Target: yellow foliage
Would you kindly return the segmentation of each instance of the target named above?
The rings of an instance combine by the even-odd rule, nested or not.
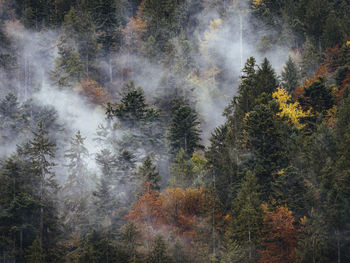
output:
[[[195,152],[196,153],[193,153],[191,160],[194,164],[195,165],[193,169],[196,172],[201,171],[199,170],[203,169],[207,162],[207,159],[203,156]]]
[[[311,115],[311,109],[310,109],[306,112],[303,111],[300,105],[297,101],[293,103],[291,101],[291,96],[286,90],[282,88],[278,88],[277,91],[272,94],[272,97],[276,99],[279,103],[281,112],[280,111],[277,115],[280,117],[287,117],[290,121],[292,123],[299,129],[303,128],[305,126],[299,122],[300,117],[301,118],[306,117]]]
[[[253,0],[253,4],[256,6],[259,6],[263,4],[263,0]]]
[[[329,126],[334,127],[337,119],[336,114],[337,116],[337,107],[335,104],[333,107],[327,110],[327,113],[324,119],[324,120]]]
[[[285,172],[285,170],[283,169],[280,170],[275,173],[278,175],[283,175]]]
[[[203,39],[199,39],[200,45],[200,51],[203,52],[207,49],[208,45],[208,43],[216,38],[216,34],[218,30],[221,26],[222,24],[222,20],[219,18],[218,18],[211,21],[210,20],[209,30],[205,31]]]
[[[348,46],[350,46],[350,41],[347,41],[346,44]]]
[[[218,19],[215,19],[211,21],[210,22],[210,30],[213,31],[219,29],[219,27],[220,27],[222,23],[222,19],[220,18],[216,18]]]

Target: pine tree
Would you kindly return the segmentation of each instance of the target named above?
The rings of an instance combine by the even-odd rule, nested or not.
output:
[[[245,134],[243,142],[245,145],[245,151],[250,151],[251,155],[248,159],[246,164],[255,174],[258,178],[258,182],[262,189],[262,200],[266,200],[271,193],[271,187],[274,180],[272,176],[274,174],[288,165],[288,142],[291,134],[289,125],[285,121],[274,118],[275,114],[273,103],[269,105],[259,104],[247,116],[243,127]]]
[[[185,151],[181,148],[175,158],[174,158],[172,167],[170,168],[170,172],[172,176],[170,180],[172,187],[177,187],[186,188],[191,187],[194,180],[195,179],[194,166],[193,162],[189,159]]]
[[[197,114],[190,106],[183,103],[181,103],[175,106],[174,106],[170,125],[168,133],[168,138],[170,146],[172,153],[176,154],[182,148],[190,157],[196,149],[202,149],[203,147],[200,143],[200,132],[199,127],[200,123],[198,120]]]
[[[271,94],[276,90],[278,86],[278,82],[276,78],[276,75],[270,63],[266,57],[263,61],[263,62],[256,72],[255,81],[255,85],[254,89],[253,94],[255,94],[255,98],[256,98],[263,93]]]
[[[233,218],[232,239],[237,240],[238,244],[246,249],[246,255],[250,261],[256,256],[256,249],[259,243],[259,232],[261,229],[262,216],[261,203],[259,196],[260,187],[258,184],[258,180],[251,171],[248,171],[242,183],[240,190],[238,191],[236,199],[232,202],[234,203]]]
[[[32,245],[32,246],[29,247],[27,252],[28,254],[26,257],[26,262],[31,263],[44,263],[45,261],[45,257],[44,252],[40,243],[40,240],[38,236],[34,241]]]
[[[128,255],[129,257],[129,262],[135,263],[136,262],[137,254],[137,249],[140,244],[141,236],[142,238],[141,233],[133,221],[129,221],[121,230],[122,234],[122,240],[125,247]]]
[[[236,192],[236,189],[233,187],[238,185],[239,179],[237,172],[238,165],[237,161],[238,161],[237,145],[236,145],[234,140],[233,131],[228,123],[223,125],[216,128],[213,132],[210,139],[210,145],[205,153],[205,156],[208,161],[206,166],[207,166],[209,175],[212,176],[215,181],[215,185],[220,199],[226,208],[232,208],[232,199]],[[235,134],[238,134],[237,130]]]
[[[297,67],[290,55],[283,69],[282,76],[282,87],[286,90],[291,94],[293,94],[295,89],[299,84],[299,76]]]
[[[152,243],[152,247],[150,252],[148,256],[147,263],[159,263],[168,262],[169,258],[167,252],[167,245],[162,235],[161,234],[157,234],[154,239]]]
[[[39,122],[38,127],[38,131],[33,133],[34,136],[33,140],[29,141],[29,146],[27,150],[27,155],[31,158],[32,168],[39,181],[39,188],[38,190],[40,202],[40,213],[39,222],[40,220],[39,235],[40,247],[43,247],[43,241],[44,237],[49,238],[48,236],[49,226],[44,226],[44,217],[52,215],[46,214],[48,205],[45,203],[50,203],[52,196],[57,190],[57,185],[55,179],[55,175],[52,171],[52,167],[56,164],[49,160],[55,158],[54,150],[55,144],[51,142],[48,137],[48,133],[45,129],[43,122]]]
[[[154,165],[153,164],[150,155],[148,155],[145,159],[141,166],[139,166],[138,170],[138,174],[141,176],[142,180],[148,182],[152,184],[150,186],[152,190],[160,191],[160,186],[161,178],[158,171],[157,172],[157,167]]]
[[[114,107],[110,107],[107,112],[110,116],[116,117],[127,127],[136,128],[142,119],[143,120],[148,112],[148,106],[146,103],[144,92],[141,87],[135,87],[133,80],[128,83],[124,84],[121,101]]]
[[[324,47],[333,47],[337,45],[341,45],[344,39],[343,33],[341,28],[340,23],[334,11],[332,10],[328,16],[326,21],[325,22],[325,26],[323,30],[322,38],[323,38]]]
[[[256,62],[254,57],[250,57],[247,61],[243,69],[242,70],[241,83],[239,86],[239,97],[237,97],[237,106],[236,113],[244,115],[245,113],[250,111],[253,107],[254,105],[255,95],[254,91],[256,74]]]
[[[320,77],[319,79],[314,82],[308,87],[305,89],[305,93],[303,97],[300,100],[303,105],[308,104],[317,112],[319,113],[323,113],[327,110],[331,108],[335,103],[335,99],[333,94],[331,88],[327,86],[324,78]]]
[[[88,151],[84,145],[85,138],[81,135],[79,130],[70,142],[70,148],[65,153],[65,157],[69,163],[67,164],[68,170],[68,177],[63,187],[64,203],[64,216],[65,224],[68,228],[70,232],[75,230],[79,232],[82,231],[84,224],[87,224],[86,220],[87,214],[88,185],[87,180],[89,176],[85,159],[88,157]]]
[[[312,208],[307,217],[302,218],[301,223],[302,230],[301,235],[299,239],[299,252],[301,257],[304,262],[314,262],[312,263],[321,262],[327,262],[331,259],[328,257],[330,248],[330,242],[328,234],[328,226],[325,218],[323,213],[314,208]]]
[[[12,138],[16,138],[21,131],[24,127],[24,117],[20,108],[20,106],[16,96],[9,92],[4,99],[0,101],[0,128],[1,132],[0,139],[4,143],[8,142],[12,140]]]

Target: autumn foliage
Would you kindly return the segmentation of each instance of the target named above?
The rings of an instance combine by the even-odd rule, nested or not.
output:
[[[136,17],[131,17],[129,21],[123,30],[123,32],[127,47],[131,47],[137,45],[142,39],[142,34],[147,31],[146,30],[146,23],[143,19],[142,17],[143,11],[145,4],[146,0],[143,0],[139,6],[136,15]]]
[[[302,86],[296,87],[294,94],[294,100],[297,101],[298,99],[299,98],[303,96],[305,92],[305,89],[311,85],[313,83],[319,79],[319,77],[326,76],[326,70],[327,72],[326,66],[322,65],[316,72],[314,76],[311,78],[307,78]]]
[[[291,96],[286,90],[282,88],[278,88],[276,92],[273,93],[272,97],[276,99],[279,103],[281,112],[277,114],[280,117],[287,117],[290,121],[292,123],[298,128],[303,128],[304,125],[300,123],[300,119],[311,115],[310,111],[311,113],[310,109],[307,111],[303,111],[303,110],[300,105],[299,102],[292,102],[291,100]]]
[[[83,80],[80,86],[78,86],[77,91],[81,94],[88,98],[91,102],[98,105],[103,103],[106,102],[106,93],[102,87],[98,86],[98,84],[96,81],[92,80]]]
[[[163,194],[150,189],[149,184],[143,195],[138,200],[129,213],[126,218],[140,224],[150,226],[154,229],[162,229],[163,231],[172,232],[181,237],[191,238],[194,234],[195,230],[194,230],[201,216],[205,215],[206,205],[210,196],[206,195],[204,188],[196,189],[166,188]]]
[[[278,207],[271,211],[267,211],[267,206],[265,205],[264,227],[262,231],[262,238],[261,242],[264,249],[260,250],[260,256],[259,263],[289,263],[296,262],[296,257],[297,237],[299,231],[295,224],[295,220],[293,216],[291,211],[286,207]]]

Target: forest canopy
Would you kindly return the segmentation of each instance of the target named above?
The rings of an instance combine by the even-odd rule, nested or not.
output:
[[[2,0],[0,8],[0,263],[77,263],[116,262],[135,263],[202,262],[215,263],[248,262],[265,263],[350,262],[350,3],[345,0],[288,0],[280,1],[258,0],[72,0]]]

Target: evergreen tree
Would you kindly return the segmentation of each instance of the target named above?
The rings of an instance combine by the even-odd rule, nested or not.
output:
[[[140,244],[141,234],[139,230],[133,221],[129,221],[122,229],[122,240],[124,245],[126,249],[126,251],[129,257],[129,262],[133,262],[132,263],[136,262],[137,256],[138,256],[137,249],[137,248]]]
[[[250,57],[247,61],[243,69],[242,70],[241,82],[239,86],[239,97],[237,97],[237,105],[236,114],[244,115],[245,113],[250,111],[253,108],[254,104],[255,96],[254,89],[255,85],[256,69],[256,62],[254,57]]]
[[[139,166],[138,170],[138,174],[141,176],[142,180],[148,182],[152,184],[150,186],[152,190],[156,190],[158,191],[160,190],[160,186],[161,178],[158,171],[157,172],[157,167],[154,165],[153,164],[150,155],[148,155],[145,159],[141,166]]]
[[[16,138],[24,127],[24,117],[20,108],[20,106],[16,96],[9,92],[4,99],[0,101],[0,128],[1,132],[0,139],[3,143],[10,142],[12,138]]]
[[[309,104],[315,111],[319,113],[323,113],[327,110],[331,108],[334,104],[335,103],[331,88],[326,85],[325,80],[324,78],[320,78],[314,82],[308,87],[305,89],[305,93],[304,95],[300,100],[302,104]]]
[[[37,237],[34,241],[32,245],[32,246],[29,247],[27,252],[28,254],[26,257],[26,262],[31,263],[44,263],[45,261],[45,256],[42,247],[41,248],[39,237]]]
[[[39,219],[40,223],[39,230],[39,235],[40,247],[43,247],[44,238],[45,236],[45,246],[49,245],[50,235],[50,226],[46,224],[47,219],[52,215],[48,213],[47,209],[52,201],[52,195],[56,193],[57,189],[57,185],[55,179],[55,175],[52,171],[52,167],[56,164],[49,160],[55,158],[54,151],[55,144],[51,142],[48,137],[48,133],[44,127],[43,122],[39,122],[38,127],[38,131],[33,133],[34,137],[33,140],[29,141],[29,146],[26,152],[28,156],[31,160],[33,172],[38,177],[39,185],[38,189],[40,204],[40,214]]]
[[[232,237],[233,240],[237,240],[240,245],[246,249],[246,255],[250,262],[256,255],[256,249],[259,243],[259,232],[261,228],[262,217],[261,202],[259,197],[259,193],[260,187],[257,179],[252,172],[248,171],[245,177],[241,187],[234,202],[233,220]]]
[[[169,259],[167,252],[167,245],[162,235],[161,234],[157,234],[154,238],[153,242],[152,243],[152,247],[150,252],[148,256],[147,262],[150,263],[160,263],[167,262]]]
[[[84,227],[87,223],[87,216],[88,182],[87,184],[88,174],[87,165],[84,159],[88,157],[88,151],[84,145],[85,138],[81,135],[79,130],[70,142],[70,148],[66,151],[64,156],[68,161],[68,177],[63,187],[64,203],[64,219],[66,227],[69,229],[69,232],[76,231],[81,232]]]
[[[168,138],[170,146],[172,153],[176,154],[182,147],[187,154],[191,156],[193,152],[197,149],[202,149],[203,147],[200,143],[200,132],[199,127],[200,123],[198,120],[197,114],[190,106],[183,103],[179,103],[179,104],[173,107],[173,111],[170,125],[168,133]]]
[[[278,81],[277,81],[275,73],[270,63],[266,57],[263,61],[263,62],[256,72],[255,81],[255,87],[253,93],[255,97],[256,98],[263,93],[271,94],[275,91],[278,86]]]
[[[191,187],[192,184],[195,178],[195,174],[193,170],[194,166],[193,162],[189,159],[185,151],[181,148],[175,158],[174,158],[172,167],[170,168],[170,172],[172,176],[170,182],[173,187],[177,187],[186,188]]]
[[[299,84],[299,76],[297,67],[291,57],[289,55],[289,57],[283,69],[282,76],[282,87],[286,90],[291,94],[293,94],[295,89]]]
[[[237,146],[235,143],[233,133],[228,122],[224,125],[220,126],[215,129],[211,136],[210,141],[210,145],[205,153],[205,156],[208,161],[206,165],[209,171],[209,175],[211,175],[215,181],[215,186],[217,190],[219,197],[221,201],[227,209],[232,208],[232,200],[237,190],[237,186],[239,182],[238,171],[238,157]],[[239,131],[235,131],[237,135]]]
[[[341,28],[340,23],[334,11],[331,11],[327,18],[323,32],[322,36],[324,45],[327,49],[327,47],[332,47],[337,45],[341,45],[344,39],[343,33]]]
[[[272,175],[278,171],[286,167],[288,163],[288,146],[290,131],[288,124],[282,120],[276,119],[274,117],[273,103],[269,105],[259,104],[248,115],[244,125],[244,130],[246,134],[244,140],[246,146],[246,150],[250,151],[251,155],[246,161],[246,165],[252,169],[258,178],[258,181],[262,188],[262,199],[266,200],[271,193],[271,187],[274,180],[273,179]]]

